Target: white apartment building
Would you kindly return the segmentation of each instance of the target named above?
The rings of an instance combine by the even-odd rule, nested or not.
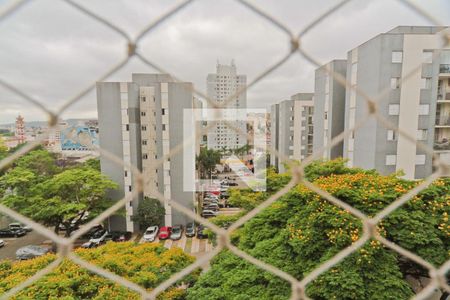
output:
[[[235,109],[245,109],[247,106],[246,91],[241,92],[238,96],[234,96],[237,92],[246,87],[246,75],[238,75],[236,67],[233,60],[230,65],[224,65],[217,63],[216,69],[216,73],[207,75],[207,96],[217,104],[222,105],[227,101],[229,101],[224,108],[232,110]],[[229,149],[233,149],[241,147],[247,144],[247,123],[244,121],[238,121],[230,122],[244,134],[240,134],[221,121],[217,121],[214,127],[208,130],[207,139],[207,147],[214,150]],[[208,108],[211,109],[215,108],[208,103]]]
[[[432,148],[445,160],[450,161],[449,139],[450,135],[450,83],[450,49],[438,50],[442,44],[441,31],[449,28],[443,27],[413,26],[401,26],[373,38],[348,52],[347,63],[347,81],[371,97],[377,100],[378,113],[405,132]],[[397,134],[394,130],[388,129],[375,118],[371,118],[364,126],[356,131],[344,141],[343,155],[350,161],[348,165],[377,170],[383,175],[402,170],[408,179],[423,178],[431,174],[433,167],[432,155],[419,148],[405,137]],[[345,128],[349,129],[359,122],[367,119],[368,107],[365,100],[353,90],[347,90],[346,95],[345,120]],[[384,90],[389,90],[382,98],[377,98]],[[400,83],[401,78],[409,76],[407,80]],[[419,72],[413,72],[418,68]]]
[[[313,150],[313,133],[314,93],[298,93],[292,96],[290,100],[285,100],[279,103],[271,106],[271,145],[272,149],[285,156],[286,158],[301,161],[311,154]],[[284,160],[271,154],[271,165],[276,167],[281,174],[286,171]]]

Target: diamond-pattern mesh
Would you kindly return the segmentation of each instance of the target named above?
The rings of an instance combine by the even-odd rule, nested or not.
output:
[[[138,285],[88,262],[79,257],[72,251],[75,240],[91,228],[121,208],[143,190],[144,181],[142,174],[136,167],[127,164],[120,158],[98,147],[100,154],[119,165],[128,167],[136,179],[132,194],[117,202],[83,227],[71,238],[63,238],[36,222],[0,204],[0,212],[34,228],[37,232],[55,242],[58,247],[58,258],[46,267],[1,296],[1,299],[7,299],[52,271],[66,258],[91,271],[139,293],[145,299],[155,299],[159,294],[191,272],[208,262],[223,249],[227,248],[236,255],[262,269],[278,276],[291,284],[291,299],[309,299],[305,293],[306,285],[350,255],[360,248],[370,239],[377,240],[387,247],[429,270],[431,280],[427,286],[415,296],[415,299],[425,299],[438,287],[450,293],[450,289],[445,276],[450,269],[450,259],[438,269],[417,255],[384,238],[377,232],[376,227],[380,221],[420,192],[438,178],[449,175],[449,166],[435,158],[435,172],[414,188],[392,203],[373,217],[368,216],[306,180],[303,174],[304,168],[314,160],[320,158],[323,152],[343,141],[349,135],[360,128],[371,118],[375,118],[385,127],[393,130],[413,143],[420,149],[432,155],[434,151],[387,120],[377,112],[377,100],[389,91],[387,89],[374,98],[350,84],[339,74],[327,69],[327,73],[341,84],[353,90],[365,100],[369,108],[368,116],[361,122],[339,134],[325,147],[303,160],[300,165],[292,164],[287,157],[269,148],[271,155],[277,155],[281,161],[290,163],[293,175],[291,181],[279,191],[242,217],[226,230],[215,225],[174,201],[169,200],[172,207],[211,229],[217,236],[217,246],[210,252],[200,258],[193,264],[172,276],[150,292]],[[299,182],[333,204],[349,212],[362,222],[364,231],[358,240],[340,252],[331,259],[320,265],[300,281],[289,274],[269,264],[263,262],[235,247],[230,240],[230,234],[249,220],[276,201]],[[187,0],[180,2],[143,28],[134,39],[114,24],[72,0],[62,0],[72,7],[119,34],[127,43],[123,58],[114,65],[104,74],[64,102],[63,106],[58,111],[53,111],[0,76],[0,85],[26,101],[42,110],[48,117],[49,130],[56,128],[58,117],[94,89],[97,81],[102,81],[126,65],[133,57],[162,73],[168,73],[177,81],[183,81],[148,59],[139,50],[139,42],[154,31],[157,26],[165,22],[196,0]],[[279,61],[268,67],[244,88],[228,98],[221,106],[217,104],[200,91],[193,88],[193,93],[204,99],[213,107],[222,108],[237,95],[251,88],[295,55],[300,55],[316,67],[323,65],[303,48],[302,37],[308,32],[352,0],[344,0],[337,3],[296,34],[280,21],[247,0],[234,0],[242,5],[286,34],[286,39],[290,50]],[[435,26],[444,26],[441,22],[426,11],[409,0],[396,0],[406,8],[412,10]],[[0,13],[0,26],[7,26],[8,19],[33,0],[19,0]],[[29,143],[15,153],[0,161],[0,170],[38,145],[45,139],[44,135],[40,140]],[[172,149],[168,155],[159,159],[156,166],[161,165],[167,158],[181,151],[188,144],[193,142],[192,138]],[[442,34],[442,48],[450,43],[450,34],[445,30]],[[401,82],[405,82],[413,75],[421,71],[421,64],[410,73],[401,78]],[[158,199],[163,202],[167,199],[156,191]],[[241,131],[229,123],[227,125],[237,131]],[[206,129],[215,125],[211,122]]]

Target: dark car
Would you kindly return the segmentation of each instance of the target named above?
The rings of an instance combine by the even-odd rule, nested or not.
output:
[[[208,238],[208,236],[205,232],[206,228],[202,225],[199,225],[197,228],[197,238],[199,239],[203,239]]]
[[[122,242],[127,241],[131,239],[132,233],[127,231],[113,231],[108,234],[107,235],[104,239],[105,243],[107,241]]]
[[[188,237],[194,237],[196,233],[195,226],[195,224],[193,223],[188,223],[186,226],[186,230],[185,235]]]
[[[231,187],[232,186],[237,186],[239,185],[235,182],[230,182],[227,184]]]
[[[25,235],[26,233],[26,231],[22,229],[14,229],[6,228],[0,230],[0,237],[20,237]]]
[[[84,234],[80,237],[83,239],[91,239],[97,232],[102,231],[104,230],[103,226],[100,224],[96,225],[95,225],[91,228]]]

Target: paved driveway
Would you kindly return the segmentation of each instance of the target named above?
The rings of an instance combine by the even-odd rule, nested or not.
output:
[[[24,246],[31,245],[41,245],[47,238],[33,231],[28,233],[25,236],[17,238],[0,238],[0,239],[4,240],[6,245],[0,249],[0,260],[6,259],[10,259],[15,260],[15,254],[18,249]]]

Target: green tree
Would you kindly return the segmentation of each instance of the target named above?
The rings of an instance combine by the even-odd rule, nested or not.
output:
[[[87,160],[84,164],[86,166],[94,169],[98,171],[101,171],[100,162],[101,161],[97,158],[95,158]]]
[[[161,226],[163,224],[165,212],[164,206],[160,202],[159,200],[152,198],[145,197],[139,204],[137,210],[137,214],[133,217],[133,221],[138,222],[141,230],[144,230],[150,226],[155,225]]]
[[[277,267],[300,279],[343,249],[358,240],[362,233],[362,223],[348,212],[337,207],[302,185],[298,185],[235,232],[232,240],[241,249],[253,256]],[[307,286],[307,294],[314,299],[409,299],[414,292],[404,278],[408,275],[417,277],[428,276],[421,268],[375,241],[372,240]],[[450,190],[450,179],[440,179],[384,219],[378,226],[379,233],[399,245],[419,255],[434,265],[439,266],[449,259],[450,231],[448,197]],[[345,168],[343,160],[317,163],[306,174],[317,186],[370,216],[374,215],[420,182],[403,180],[393,176],[382,176],[374,172]],[[206,295],[211,295],[210,299],[289,299],[290,285],[225,251],[213,262],[210,268],[188,292],[188,299],[199,299]],[[235,197],[242,197],[241,202],[256,205],[285,184],[289,175],[269,174],[271,183],[267,186],[274,189],[256,196],[245,190]]]
[[[200,174],[201,179],[206,177],[210,179],[211,173],[215,168],[216,164],[220,163],[220,160],[221,156],[220,152],[212,149],[202,148],[201,147],[199,155],[196,158],[197,168]]]
[[[47,177],[54,175],[60,172],[61,170],[56,164],[55,155],[42,148],[38,148],[26,154],[18,159],[14,162],[13,167],[20,167],[29,170],[38,176]]]
[[[0,136],[0,160],[4,158],[8,155],[8,148],[6,146],[2,136]]]
[[[94,169],[81,167],[79,168],[69,169],[35,185],[24,193],[18,193],[4,197],[4,203],[13,208],[37,221],[49,226],[54,226],[55,232],[59,232],[59,225],[61,224],[65,227],[67,236],[69,236],[74,227],[78,226],[82,221],[85,214],[89,212],[90,217],[94,217],[100,213],[112,203],[107,199],[106,194],[108,190],[117,188],[117,184],[112,181]],[[18,169],[22,171],[21,166],[13,169],[5,176],[7,177]],[[28,182],[23,183],[19,180],[19,185],[28,184]],[[23,171],[30,176],[31,171]],[[38,164],[38,168],[42,165]],[[18,179],[12,182],[15,183]]]

